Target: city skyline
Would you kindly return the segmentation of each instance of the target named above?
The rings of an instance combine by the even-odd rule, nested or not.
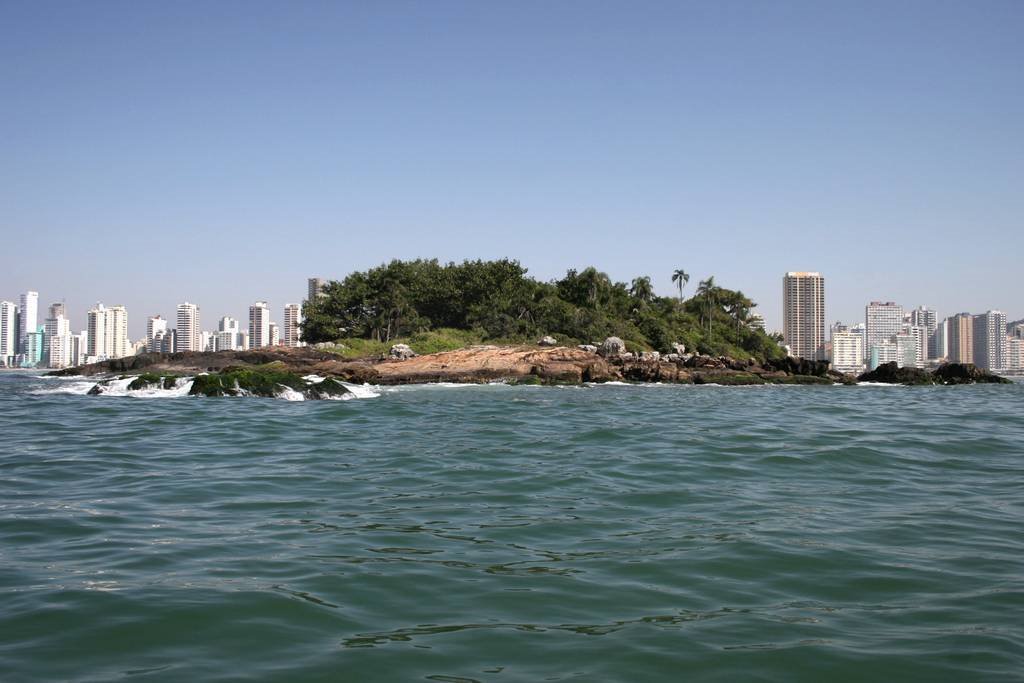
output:
[[[3,286],[4,277],[0,276],[0,299],[17,303],[26,291],[38,292],[37,319],[40,325],[49,306],[56,303],[66,305],[72,330],[84,329],[87,311],[99,302],[108,306],[121,305],[133,313],[128,322],[129,339],[145,338],[147,317],[160,315],[174,324],[178,305],[187,302],[197,303],[203,311],[204,319],[217,320],[225,316],[247,321],[249,308],[255,301],[267,301],[271,312],[270,320],[284,328],[282,309],[289,304],[302,304],[308,297],[310,275],[306,274],[289,288],[291,297],[254,296],[240,301],[238,305],[225,309],[208,310],[202,301],[193,297],[164,297],[160,303],[147,303],[145,293],[132,292],[125,286],[123,295],[104,298],[90,298],[80,294],[71,298],[51,297],[47,289],[38,285],[21,290]],[[940,320],[964,312],[979,314],[992,309],[1006,312],[1008,321],[1024,319],[1024,295],[1009,292],[986,299],[973,306],[945,306],[932,300],[914,301],[900,301],[884,294],[866,298],[839,314],[831,300],[838,296],[843,300],[855,300],[855,294],[839,291],[831,274],[822,272],[829,282],[825,306],[825,339],[829,338],[829,327],[836,322],[851,324],[865,321],[864,307],[872,301],[894,302],[907,311],[923,306],[935,311]],[[783,299],[777,288],[779,272],[775,272],[772,287],[775,306],[752,297],[758,305],[754,310],[764,316],[767,332],[784,332]],[[675,285],[656,287],[658,296],[677,296]],[[739,289],[749,294],[754,289],[719,280],[722,286]],[[343,279],[347,273],[334,277],[322,274],[317,277],[326,281]],[[687,298],[694,293],[693,285],[683,292]],[[1014,299],[1007,305],[997,305],[1000,299]],[[697,274],[691,278],[695,283],[701,276]],[[775,316],[765,313],[769,310],[776,310]],[[670,274],[662,280],[670,281]],[[769,289],[767,285],[756,289]],[[79,294],[82,288],[74,288]]]
[[[542,281],[591,264],[621,282],[646,273],[659,294],[672,295],[671,272],[683,267],[695,282],[709,276],[757,301],[770,329],[782,329],[779,272],[817,270],[829,277],[828,320],[853,320],[869,300],[931,305],[944,314],[997,308],[1024,318],[1024,304],[1017,301],[1024,208],[1024,105],[1022,3],[950,4],[703,4],[654,2],[643,10],[611,4],[388,6],[313,2],[300,13],[284,5],[222,6],[69,4],[47,11],[14,2],[0,7],[0,47],[8,58],[0,75],[0,128],[9,132],[0,164],[0,231],[18,251],[0,270],[0,293],[38,288],[45,303],[66,297],[75,317],[98,301],[124,305],[136,315],[171,314],[182,300],[200,302],[206,315],[243,317],[252,301],[266,298],[274,307],[301,300],[309,272],[335,278],[396,258],[517,259]],[[158,245],[189,245],[180,258]],[[267,50],[271,44],[302,44],[302,50]],[[100,250],[117,267],[97,268]]]

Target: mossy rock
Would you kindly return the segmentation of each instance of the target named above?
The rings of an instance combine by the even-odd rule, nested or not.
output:
[[[311,386],[298,374],[271,370],[234,368],[216,374],[200,375],[195,378],[190,392],[191,395],[220,396],[252,395],[266,397],[276,397],[281,391],[282,386],[305,393]]]
[[[734,386],[761,385],[767,382],[760,376],[750,373],[737,372],[733,373],[717,375],[709,375],[695,374],[693,378],[694,384],[714,384],[726,386]]]
[[[826,385],[830,386],[834,384],[834,379],[827,377],[823,377],[811,375],[790,375],[785,377],[775,378],[770,382],[774,384],[791,385]]]
[[[175,387],[177,376],[167,376],[154,373],[144,373],[139,375],[128,385],[127,389],[131,391],[141,390],[154,386],[161,386],[165,389],[171,389]]]

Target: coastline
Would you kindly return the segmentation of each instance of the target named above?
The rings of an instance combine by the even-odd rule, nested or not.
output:
[[[97,377],[96,394],[103,393],[104,382],[132,377],[131,389],[170,385],[183,376],[200,377],[189,393],[210,396],[239,395],[273,396],[283,390],[296,391],[313,400],[346,392],[342,384],[366,384],[384,386],[443,383],[468,384],[501,383],[537,385],[574,385],[615,382],[740,386],[763,385],[857,385],[858,378],[829,370],[827,362],[788,358],[764,362],[698,355],[604,354],[586,349],[561,346],[547,347],[526,345],[506,346],[482,345],[425,355],[355,359],[346,359],[328,351],[309,347],[291,348],[281,347],[239,351],[144,354],[50,372],[51,376]],[[894,364],[861,376],[860,381],[893,384],[964,384],[980,382],[1009,382],[971,366],[950,364],[933,373],[909,368],[896,369]]]

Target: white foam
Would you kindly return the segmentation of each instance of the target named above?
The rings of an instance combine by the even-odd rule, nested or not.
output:
[[[278,385],[281,387],[281,391],[277,395],[278,398],[288,401],[304,401],[305,399],[303,394],[285,385]]]

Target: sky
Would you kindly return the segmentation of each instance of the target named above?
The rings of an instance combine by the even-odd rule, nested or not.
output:
[[[206,330],[222,315],[244,318],[253,300],[268,300],[279,324],[284,304],[303,300],[308,276],[335,278],[397,258],[477,259],[515,258],[543,281],[592,264],[621,282],[649,274],[659,294],[672,294],[671,272],[680,267],[692,276],[685,295],[707,276],[758,301],[770,329],[781,328],[782,276],[789,270],[819,270],[826,278],[827,320],[859,321],[870,299],[931,306],[941,315],[997,308],[1024,319],[1024,228],[1024,2],[966,2],[530,2],[104,2],[1,2],[0,21],[0,300],[36,289],[41,306],[64,299],[77,330],[93,302],[127,305],[132,338],[142,337],[147,315],[171,317],[182,300],[200,304]]]

